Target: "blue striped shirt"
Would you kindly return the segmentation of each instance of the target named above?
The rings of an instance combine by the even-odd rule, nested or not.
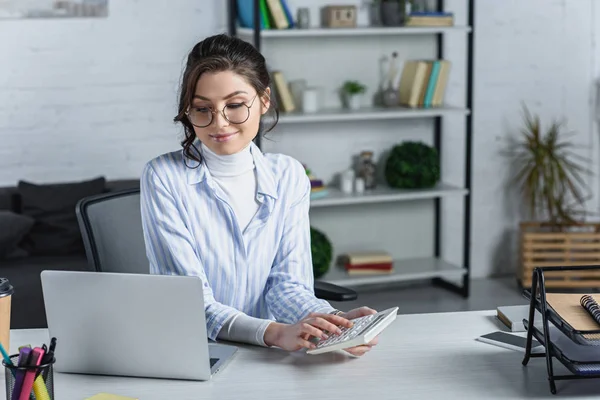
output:
[[[285,323],[295,323],[311,312],[328,312],[333,310],[329,303],[314,296],[312,263],[309,223],[310,183],[303,166],[296,159],[280,154],[264,154],[252,142],[251,150],[256,170],[258,211],[242,232],[236,222],[233,210],[219,186],[214,180],[204,162],[200,163],[185,159],[181,150],[161,155],[145,165],[141,180],[141,200],[142,220],[147,254],[150,264],[150,272],[155,274],[199,276],[203,282],[208,338],[215,340],[225,322],[240,312],[258,318],[274,320]]]

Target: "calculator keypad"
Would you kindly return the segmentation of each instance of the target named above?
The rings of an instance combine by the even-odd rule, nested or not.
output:
[[[379,320],[382,317],[375,314],[371,314],[366,316],[357,318],[352,320],[353,324],[352,328],[340,327],[341,334],[331,334],[327,339],[321,340],[316,344],[318,348],[331,345],[337,344],[344,341],[350,340],[354,338],[360,334],[374,322],[376,322],[375,319]]]

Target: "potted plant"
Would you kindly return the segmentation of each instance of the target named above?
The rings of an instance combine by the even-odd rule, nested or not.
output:
[[[389,186],[393,188],[406,189],[414,189],[431,188],[440,181],[440,159],[437,150],[433,147],[418,141],[406,141],[393,147],[385,163],[384,172],[386,180]]]
[[[585,159],[574,151],[575,146],[568,138],[561,122],[555,120],[544,131],[539,116],[531,114],[527,108],[523,107],[524,125],[521,131],[520,139],[516,141],[510,151],[512,164],[516,169],[513,183],[519,188],[528,220],[520,223],[521,239],[521,259],[518,277],[523,287],[531,287],[532,272],[535,267],[600,264],[600,224],[585,222],[584,203],[586,199],[584,195],[585,187],[584,175],[590,173],[584,166]],[[593,287],[600,287],[600,279],[586,280],[572,272],[567,273],[558,272],[546,275],[546,287]]]
[[[362,96],[366,91],[366,86],[357,81],[350,80],[345,82],[342,88],[343,93],[348,107],[354,110],[359,109],[361,105]]]
[[[411,4],[411,0],[380,0],[380,11],[381,21],[384,26],[400,26],[404,24],[407,13],[410,8]]]
[[[315,279],[320,278],[328,272],[333,256],[333,247],[331,242],[325,233],[318,229],[310,225],[311,249],[311,254],[313,265],[313,274]]]

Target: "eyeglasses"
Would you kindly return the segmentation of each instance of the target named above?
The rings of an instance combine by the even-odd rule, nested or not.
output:
[[[212,122],[216,113],[220,112],[227,121],[233,124],[241,124],[247,121],[250,115],[250,110],[258,94],[254,96],[250,105],[243,103],[233,103],[225,105],[222,110],[215,110],[211,107],[190,107],[185,113],[192,125],[203,128],[209,126]]]

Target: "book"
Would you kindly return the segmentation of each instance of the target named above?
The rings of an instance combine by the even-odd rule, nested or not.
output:
[[[253,20],[254,22],[254,9],[253,0],[237,0],[238,19],[241,27],[248,28],[254,28]],[[260,8],[260,15],[261,29],[270,29],[270,22],[266,14],[266,4],[261,1]]]
[[[277,29],[285,29],[289,28],[289,23],[283,6],[279,0],[266,0],[267,6],[274,25]]]
[[[350,265],[354,266],[367,264],[382,263],[389,263],[393,262],[391,255],[384,251],[365,251],[361,252],[349,252],[345,254],[340,255],[339,263],[343,265]]]
[[[596,322],[596,323],[600,324],[600,306],[593,294],[591,295],[586,294],[580,298],[580,302],[581,306],[585,309]]]
[[[378,263],[356,264],[346,264],[345,267],[348,270],[390,270],[394,267],[392,262],[384,262],[382,263]]]
[[[501,306],[497,308],[497,318],[513,332],[522,332],[527,331],[523,323],[523,319],[529,319],[529,305],[519,305],[517,306]]]
[[[392,273],[394,269],[347,269],[346,271],[348,275],[388,275]]]
[[[275,86],[276,96],[280,103],[283,112],[291,112],[295,110],[296,106],[292,95],[287,82],[282,72],[278,70],[271,72]]]
[[[423,103],[425,89],[429,79],[428,69],[431,70],[428,60],[408,60],[405,63],[402,71],[398,91],[399,89],[399,104],[413,108],[419,107],[419,105]]]
[[[442,106],[444,102],[445,91],[449,77],[449,74],[451,65],[448,60],[439,60],[440,65],[437,80],[434,91],[432,102],[432,106]]]

